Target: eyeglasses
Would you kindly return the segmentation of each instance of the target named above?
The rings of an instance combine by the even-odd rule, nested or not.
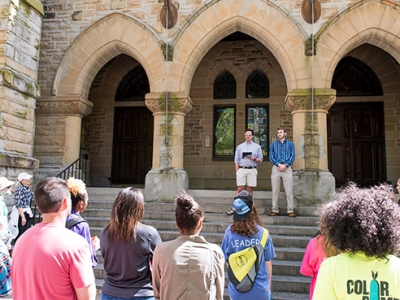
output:
[[[252,136],[252,134],[244,134],[244,136]]]

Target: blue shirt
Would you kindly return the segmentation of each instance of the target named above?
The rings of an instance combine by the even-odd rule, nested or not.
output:
[[[260,159],[260,163],[262,162],[263,158],[263,156],[261,148],[258,144],[252,141],[249,143],[246,141],[242,143],[236,148],[234,162],[239,164],[239,166],[251,167],[259,165],[257,163],[243,156],[252,156],[255,160],[256,158]]]
[[[228,291],[231,298],[237,300],[246,300],[250,299],[265,300],[270,300],[270,285],[268,277],[268,270],[265,263],[275,258],[276,256],[272,240],[270,235],[268,235],[268,239],[264,248],[263,257],[261,262],[259,271],[254,284],[251,290],[245,293],[238,292],[230,281],[228,285]],[[255,246],[261,242],[263,231],[263,227],[257,225],[258,232],[250,238],[236,234],[231,232],[231,225],[226,229],[224,238],[221,247],[225,256],[226,262],[231,253],[235,253],[249,247]]]
[[[20,184],[14,193],[14,204],[16,207],[17,208],[26,208],[30,207],[31,201],[33,197],[33,193],[30,191],[29,186],[25,186],[22,184]]]
[[[283,143],[278,140],[275,141],[271,143],[270,150],[269,154],[270,160],[274,165],[283,164],[289,166],[294,162],[295,158],[295,150],[294,143],[286,139],[285,139]]]

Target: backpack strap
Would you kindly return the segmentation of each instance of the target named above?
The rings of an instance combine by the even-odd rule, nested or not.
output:
[[[269,233],[267,229],[265,228],[263,228],[263,233],[262,238],[260,243],[262,246],[264,248],[266,244],[266,242],[268,238]]]
[[[72,218],[67,221],[66,222],[65,228],[70,229],[76,225],[83,222],[87,222],[86,220],[82,218],[83,217],[79,215],[76,217]]]

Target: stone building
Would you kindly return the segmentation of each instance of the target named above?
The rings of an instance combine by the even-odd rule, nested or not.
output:
[[[236,145],[242,142],[245,129],[249,127],[256,129],[256,139],[263,147],[265,159],[259,170],[259,189],[269,189],[271,164],[268,160],[268,146],[275,139],[276,127],[284,125],[289,131],[289,138],[295,142],[296,154],[294,180],[296,202],[307,205],[326,200],[332,190],[350,179],[366,185],[384,181],[395,182],[400,175],[400,66],[400,1],[345,0],[175,0],[98,0],[44,1],[24,0],[2,2],[1,102],[0,157],[0,172],[12,177],[22,169],[33,170],[36,178],[55,174],[86,152],[90,158],[88,186],[105,186],[124,184],[144,186],[147,200],[167,200],[182,189],[235,189],[233,154]],[[314,13],[306,10],[307,1]]]

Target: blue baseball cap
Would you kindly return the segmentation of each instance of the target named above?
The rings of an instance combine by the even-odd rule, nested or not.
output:
[[[251,212],[253,205],[253,201],[252,197],[247,191],[243,190],[234,198],[233,205],[235,212],[233,216],[233,220],[236,221],[243,221],[248,219],[251,213]]]

